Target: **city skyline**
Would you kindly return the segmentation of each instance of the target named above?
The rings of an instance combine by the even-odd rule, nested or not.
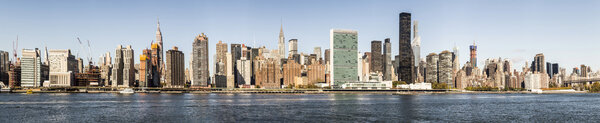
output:
[[[421,38],[421,59],[428,54],[452,49],[455,45],[459,47],[461,66],[469,60],[468,47],[474,42],[478,45],[477,54],[478,64],[483,65],[487,58],[509,58],[514,62],[514,69],[520,70],[525,61],[533,61],[532,57],[539,53],[544,53],[548,62],[557,63],[568,70],[583,64],[596,68],[600,67],[599,63],[590,62],[598,59],[588,57],[596,54],[588,52],[594,46],[577,44],[594,44],[599,37],[592,33],[598,32],[600,24],[593,20],[600,20],[597,16],[584,16],[599,12],[594,6],[600,3],[595,1],[561,2],[554,1],[546,2],[534,1],[512,2],[490,1],[486,2],[476,1],[458,1],[433,3],[416,1],[359,1],[355,3],[342,3],[338,1],[320,1],[323,5],[312,2],[284,1],[239,1],[235,3],[216,1],[186,1],[191,4],[150,3],[129,8],[143,2],[113,2],[65,1],[27,6],[27,1],[6,1],[1,8],[5,9],[0,14],[10,17],[0,21],[3,29],[0,33],[0,39],[7,44],[0,46],[1,50],[12,52],[12,43],[19,34],[19,50],[26,49],[43,48],[47,45],[48,49],[71,49],[73,54],[85,59],[87,54],[87,49],[81,47],[77,42],[77,37],[91,42],[93,62],[98,62],[98,56],[110,51],[114,56],[114,47],[118,45],[131,45],[137,57],[142,49],[149,48],[151,40],[156,42],[156,17],[160,19],[165,48],[176,46],[185,54],[186,59],[190,59],[191,45],[195,36],[205,32],[209,37],[209,59],[215,54],[215,44],[220,40],[229,44],[244,44],[254,47],[265,46],[269,49],[277,49],[278,35],[282,24],[287,46],[287,39],[298,39],[298,52],[311,53],[314,47],[330,47],[323,41],[328,41],[329,29],[340,28],[357,30],[360,34],[358,38],[358,50],[362,53],[370,51],[371,40],[383,40],[391,37],[392,49],[392,56],[398,53],[398,13],[407,11],[412,13],[412,20],[420,21],[419,34]],[[310,12],[289,10],[285,7],[267,7],[274,5],[293,5],[292,8],[312,8]],[[576,8],[556,9],[552,7],[569,7],[562,4],[582,4]],[[340,3],[350,7],[326,8],[327,5],[332,5]],[[192,11],[195,5],[203,5],[200,10]],[[576,42],[574,47],[565,47],[569,42]],[[349,11],[357,14],[337,13],[341,11]],[[210,69],[215,64],[211,58]],[[369,7],[357,6],[362,3]],[[492,7],[498,3],[500,7]],[[159,6],[168,9],[158,9]],[[123,13],[113,13],[119,11]]]

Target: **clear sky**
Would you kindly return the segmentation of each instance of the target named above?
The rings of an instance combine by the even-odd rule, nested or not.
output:
[[[594,71],[600,68],[599,58],[600,52],[595,51],[600,45],[600,1],[594,0],[428,0],[403,1],[399,0],[270,0],[241,0],[237,1],[221,0],[204,1],[152,0],[64,0],[57,1],[41,0],[2,0],[0,4],[0,50],[12,51],[12,43],[19,34],[19,48],[42,48],[46,46],[50,49],[72,49],[75,55],[81,49],[75,37],[90,41],[92,46],[92,54],[95,63],[101,53],[110,52],[112,56],[117,45],[132,45],[136,55],[136,63],[141,50],[150,46],[150,42],[155,39],[157,17],[160,19],[165,48],[169,49],[173,46],[178,46],[186,55],[186,63],[188,59],[194,37],[203,32],[209,37],[211,61],[215,52],[215,44],[220,40],[226,43],[242,43],[252,46],[265,46],[270,49],[276,49],[279,30],[282,21],[286,40],[294,38],[299,40],[299,52],[312,53],[313,47],[320,46],[323,50],[329,47],[329,29],[336,28],[357,30],[359,37],[359,48],[361,52],[370,51],[370,41],[391,38],[394,54],[398,54],[398,13],[411,11],[413,20],[419,20],[419,32],[422,39],[421,57],[433,52],[439,53],[444,50],[451,50],[455,44],[460,48],[460,61],[462,66],[469,56],[468,46],[474,42],[478,45],[478,64],[482,66],[485,59],[498,57],[511,59],[519,71],[524,61],[532,61],[536,53],[544,53],[547,62],[557,62],[570,73],[572,68],[582,64],[591,65]],[[78,54],[82,57],[87,57],[87,48]]]

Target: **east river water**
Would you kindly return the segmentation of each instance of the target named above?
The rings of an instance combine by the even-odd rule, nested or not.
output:
[[[504,122],[508,121],[517,122],[596,122],[600,121],[600,94],[581,93],[577,94],[426,94],[404,95],[378,94],[150,94],[146,93],[126,94],[100,93],[96,94],[78,93],[45,93],[27,94],[1,93],[0,98],[0,123],[19,122],[33,122],[37,123],[46,122],[173,122],[177,123],[186,122],[429,122]]]

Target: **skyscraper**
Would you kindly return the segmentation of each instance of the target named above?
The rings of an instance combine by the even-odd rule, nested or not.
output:
[[[438,71],[438,77],[439,83],[445,83],[450,87],[454,87],[454,83],[452,74],[453,74],[452,68],[453,64],[452,57],[452,52],[446,51],[444,51],[439,54]]]
[[[538,53],[540,54],[536,54],[534,58],[534,61],[533,61],[531,69],[533,73],[546,73],[546,69],[545,64],[546,66],[545,58],[543,54],[544,53]]]
[[[353,30],[347,30],[332,29],[330,32],[330,50],[331,56],[329,56],[331,61],[330,69],[331,73],[330,75],[332,84],[331,84],[333,88],[341,88],[342,85],[348,82],[354,82],[358,80],[358,53],[357,49],[358,37],[357,31]]]
[[[414,64],[415,66],[419,66],[420,58],[421,60],[420,53],[420,49],[421,39],[419,35],[418,34],[418,21],[414,21],[413,30],[413,37],[414,35],[412,42],[412,48],[414,56]]]
[[[459,53],[459,47],[455,45],[453,49],[453,53],[452,51],[453,57],[453,72],[457,72],[461,67],[460,66],[459,58],[460,60]]]
[[[157,50],[153,52],[155,52],[157,53],[156,57],[152,57],[155,59],[154,65],[155,65],[157,70],[155,78],[159,78],[154,81],[160,81],[163,75],[162,75],[164,71],[164,64],[165,66],[163,59],[164,58],[163,51],[163,42],[162,33],[160,29],[160,23],[158,19],[157,17],[157,25],[156,38],[157,44],[158,46],[152,50]]]
[[[425,82],[431,83],[435,83],[439,82],[438,77],[438,65],[439,57],[438,55],[434,53],[430,53],[430,54],[426,56],[426,67]]]
[[[150,49],[145,49],[142,51],[142,55],[140,55],[140,60],[138,73],[139,75],[138,87],[153,87],[153,75],[152,75],[154,71],[152,70],[154,69],[152,63],[152,54]]]
[[[279,36],[278,50],[279,54],[278,52],[278,56],[281,60],[281,58],[286,58],[285,55],[285,40],[283,31],[282,26],[282,24],[281,24]],[[233,52],[233,49],[232,50]]]
[[[228,48],[226,43],[222,43],[222,41],[219,41],[216,45],[216,58],[214,63],[215,67],[214,77],[215,81],[215,86],[225,88],[227,87],[227,76],[226,74],[228,73],[227,64],[231,64],[229,63],[227,63],[227,56]]]
[[[321,47],[315,47],[313,53],[316,54],[316,59],[319,60],[323,57],[322,56]]]
[[[185,63],[184,56],[183,52],[179,51],[177,47],[173,47],[173,49],[166,51],[166,64],[165,83],[166,87],[171,88],[183,88],[185,84],[185,72],[184,74],[185,68]]]
[[[390,38],[386,38],[384,41],[383,57],[384,61],[383,79],[386,81],[392,80],[391,77],[392,73],[393,75],[392,67],[393,67],[391,59],[391,45]]]
[[[289,56],[291,56],[295,54],[298,54],[298,51],[297,53],[298,49],[297,47],[298,45],[298,40],[296,39],[290,39],[289,42]]]
[[[227,43],[222,43],[222,41],[219,41],[216,45],[216,55],[215,64],[222,63],[223,63],[224,66],[226,66],[226,54],[228,51]],[[215,72],[215,74],[224,75],[227,73],[226,68],[218,68]]]
[[[413,51],[411,45],[411,13],[402,12],[399,16],[400,17],[399,28],[399,59],[395,60],[400,63],[398,63],[398,73],[400,81],[404,81],[408,83],[413,83],[414,81],[415,76],[414,67],[415,67],[414,62],[414,57]]]
[[[135,73],[135,68],[134,63],[135,65],[134,58],[134,51],[131,46],[132,45],[128,45],[126,48],[122,49],[123,61],[123,84],[118,86],[125,87],[133,87],[135,84],[135,78],[136,80]]]
[[[133,50],[129,44],[126,48],[123,48],[120,44],[115,51],[115,57],[112,74],[112,87],[131,87],[134,85],[135,81],[135,74]]]
[[[331,59],[330,54],[331,54],[330,49],[325,49],[324,54],[324,59],[326,64],[330,62],[330,57]]]
[[[232,65],[233,69],[232,73],[234,78],[234,85],[239,85],[239,83],[237,83],[240,78],[238,78],[240,73],[240,72],[237,67],[237,60],[240,60],[242,55],[242,45],[240,44],[232,44],[230,45],[231,49]]]
[[[477,46],[474,42],[473,45],[470,46],[470,61],[471,65],[473,68],[477,68],[477,60],[476,56]]]
[[[9,77],[8,73],[10,69],[9,53],[5,51],[1,51],[0,49],[0,81],[4,83],[4,85],[9,85]]]
[[[50,86],[61,86],[66,87],[75,85],[74,78],[74,74],[77,73],[78,69],[78,64],[80,60],[76,60],[74,55],[73,57],[70,50],[66,49],[68,50],[50,50],[49,53],[49,71],[50,69],[49,76]]]
[[[37,48],[35,49],[23,49],[21,54],[22,56],[20,60],[21,66],[21,86],[24,87],[41,87],[42,83],[45,79],[42,74],[43,74],[42,68],[43,68],[41,61],[40,52]]]
[[[202,34],[198,35],[193,43],[193,47],[192,68],[192,81],[191,86],[194,87],[208,87],[209,77],[209,65],[208,61],[209,57],[208,52],[208,37],[202,33]]]
[[[118,45],[118,46],[115,51],[114,64],[113,63],[112,74],[112,82],[111,86],[113,87],[117,87],[123,83],[123,50],[122,45]]]
[[[371,43],[371,54],[370,65],[371,63],[370,70],[372,72],[376,72],[376,73],[380,72],[383,73],[383,62],[382,46],[382,42],[378,40],[373,40]],[[371,74],[369,73],[364,73],[367,74]]]

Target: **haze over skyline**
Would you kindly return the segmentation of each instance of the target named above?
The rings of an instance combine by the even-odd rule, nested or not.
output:
[[[421,38],[421,58],[432,52],[438,53],[444,50],[451,51],[455,44],[460,48],[460,59],[461,67],[469,58],[468,46],[475,42],[478,46],[478,64],[483,65],[486,58],[508,58],[512,60],[514,69],[520,70],[525,61],[531,61],[536,53],[544,53],[547,62],[558,63],[570,73],[572,68],[583,64],[590,65],[595,72],[600,66],[598,53],[593,51],[600,36],[600,17],[596,15],[600,12],[600,1],[553,1],[532,0],[522,1],[472,1],[468,0],[452,1],[376,1],[361,0],[351,2],[341,1],[277,1],[273,0],[257,1],[101,1],[85,1],[67,0],[65,1],[2,1],[0,5],[0,30],[1,50],[12,52],[12,43],[19,34],[19,57],[21,49],[44,48],[45,44],[50,49],[71,49],[74,55],[80,50],[79,57],[86,58],[87,49],[81,49],[76,38],[80,37],[82,41],[89,40],[92,46],[92,57],[95,63],[102,53],[111,52],[112,56],[117,45],[132,45],[136,55],[136,63],[139,63],[138,57],[142,50],[150,47],[150,42],[155,39],[157,17],[160,18],[161,29],[164,40],[165,51],[176,46],[185,53],[187,63],[190,54],[192,42],[197,35],[203,32],[208,36],[210,60],[212,62],[216,43],[220,40],[228,44],[237,43],[253,46],[265,46],[270,49],[276,49],[279,30],[282,21],[286,44],[289,39],[298,39],[298,52],[311,53],[314,47],[319,46],[325,51],[329,46],[329,29],[352,29],[358,31],[359,43],[359,52],[370,52],[370,41],[391,38],[393,55],[398,55],[398,13],[403,12],[411,12],[413,20],[419,21],[419,34]]]

